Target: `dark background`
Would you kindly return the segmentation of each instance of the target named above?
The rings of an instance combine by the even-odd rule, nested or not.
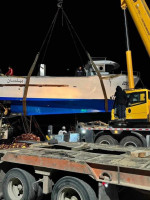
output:
[[[120,1],[86,1],[64,0],[63,5],[64,10],[82,43],[82,44],[82,46],[74,35],[74,41],[72,38],[64,18],[62,27],[62,19],[61,12],[59,12],[56,23],[54,27],[45,57],[42,62],[44,51],[41,52],[34,74],[37,74],[38,68],[38,64],[41,62],[45,63],[47,67],[47,75],[61,76],[64,75],[74,75],[74,71],[78,66],[86,63],[87,59],[83,47],[94,57],[107,57],[107,59],[115,61],[121,65],[120,70],[126,71],[126,62],[125,53],[126,47],[125,42],[124,25],[123,12],[120,6]],[[8,1],[6,0],[0,3],[0,47],[1,51],[0,58],[0,66],[5,74],[7,68],[10,64],[14,69],[14,75],[27,75],[37,53],[40,49],[57,10],[57,0],[45,1],[36,1],[35,3],[28,1]],[[130,42],[131,49],[132,51],[134,71],[139,71],[142,79],[146,87],[150,87],[148,71],[150,66],[150,60],[141,39],[129,13],[128,14],[128,19]],[[75,41],[78,51],[76,49],[74,42]],[[149,2],[146,3],[150,6]]]

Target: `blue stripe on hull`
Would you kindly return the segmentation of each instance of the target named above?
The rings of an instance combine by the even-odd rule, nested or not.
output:
[[[84,113],[88,113],[105,112],[105,102],[103,98],[103,100],[99,100],[79,99],[54,99],[27,99],[27,115],[41,115],[60,114],[67,114]],[[18,99],[14,101],[13,99],[11,102],[11,112],[14,113],[22,113],[23,115],[23,110],[22,99]],[[112,100],[108,100],[108,112],[112,112],[111,111],[113,105],[113,101]]]

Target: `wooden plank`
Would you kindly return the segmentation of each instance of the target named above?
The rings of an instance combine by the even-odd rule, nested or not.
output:
[[[140,157],[141,158],[150,157],[150,151],[144,150],[137,150],[132,152],[131,151],[131,156],[134,157]]]

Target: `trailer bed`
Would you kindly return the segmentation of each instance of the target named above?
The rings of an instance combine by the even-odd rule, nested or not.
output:
[[[21,149],[8,149],[0,150],[1,162],[15,163],[34,166],[35,169],[39,168],[42,169],[52,169],[84,174],[91,176],[94,179],[99,182],[105,182],[118,185],[132,187],[146,190],[150,190],[150,148],[138,148],[128,147],[128,148],[117,146],[113,146],[103,145],[88,143],[64,143],[54,144],[42,143],[32,144],[29,148]]]

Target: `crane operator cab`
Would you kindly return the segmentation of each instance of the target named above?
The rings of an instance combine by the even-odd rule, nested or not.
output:
[[[125,121],[128,122],[134,123],[145,122],[150,122],[150,91],[147,89],[134,89],[132,90],[127,90],[125,91],[127,95],[127,101],[125,113]],[[118,119],[115,101],[114,100],[114,105],[112,110],[111,113],[111,122],[115,121],[119,120]]]

